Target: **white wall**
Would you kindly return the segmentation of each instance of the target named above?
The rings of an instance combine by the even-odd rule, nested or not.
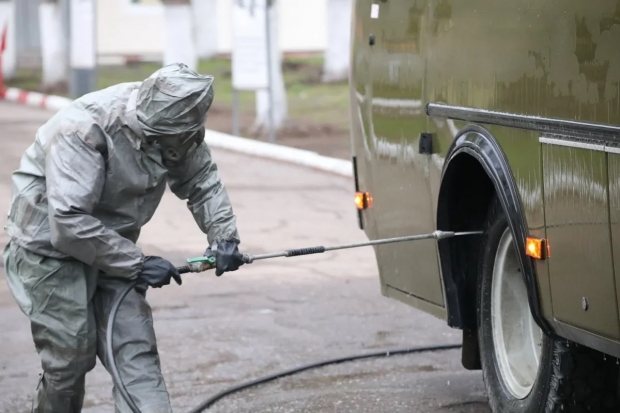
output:
[[[118,56],[139,55],[144,57],[160,59],[163,52],[163,30],[164,24],[163,7],[157,4],[141,5],[131,4],[131,0],[106,0],[98,2],[98,51],[102,58]],[[279,9],[279,41],[282,52],[291,52],[324,51],[327,40],[326,11],[326,0],[277,0]],[[232,4],[234,0],[218,0],[218,53],[230,53],[232,40]],[[155,3],[155,0],[146,0],[150,3]]]
[[[130,0],[106,0],[97,2],[97,10],[98,54],[103,57],[117,55],[140,55],[140,56],[161,58],[163,52],[164,32],[163,6],[157,5],[132,5]]]
[[[299,51],[322,51],[326,48],[327,36],[326,0],[277,0],[279,9],[280,45],[284,52]]]

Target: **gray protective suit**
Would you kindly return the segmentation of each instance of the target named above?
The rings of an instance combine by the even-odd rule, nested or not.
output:
[[[37,412],[75,413],[82,409],[85,374],[95,366],[97,355],[105,365],[104,345],[106,324],[110,308],[121,290],[141,272],[144,256],[136,244],[141,227],[151,219],[163,195],[167,183],[179,198],[185,200],[197,223],[211,244],[226,240],[239,241],[233,210],[207,146],[200,138],[204,136],[204,122],[213,97],[212,77],[200,76],[183,65],[171,65],[160,70],[144,82],[121,84],[83,97],[58,113],[39,129],[34,143],[23,155],[19,169],[13,175],[13,197],[6,229],[12,240],[3,252],[8,284],[21,309],[30,318],[33,338],[42,362],[43,374],[37,390],[33,410]],[[123,380],[142,412],[171,412],[169,398],[160,369],[150,308],[143,294],[132,290],[120,310],[115,338],[116,355]],[[177,162],[171,163],[161,158],[164,145],[174,150]],[[117,412],[130,411],[115,391]]]

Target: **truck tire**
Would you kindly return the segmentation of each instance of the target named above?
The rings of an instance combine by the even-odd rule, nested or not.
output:
[[[489,213],[482,250],[481,267],[479,271],[477,304],[478,326],[478,336],[483,376],[491,409],[496,413],[542,413],[619,412],[618,389],[619,370],[616,358],[605,356],[599,352],[564,340],[558,341],[544,335],[531,316],[526,289],[512,235],[499,202],[495,200]]]

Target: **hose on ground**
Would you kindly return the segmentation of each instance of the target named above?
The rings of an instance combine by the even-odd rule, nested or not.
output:
[[[206,400],[189,413],[200,413],[207,409],[224,397],[251,387],[259,385],[278,379],[316,368],[358,360],[396,355],[448,350],[460,348],[458,343],[453,345],[441,345],[426,347],[416,347],[404,349],[387,350],[378,352],[362,354],[331,359],[318,362],[298,367],[260,378],[226,389]]]
[[[237,392],[278,379],[316,368],[359,360],[397,355],[450,350],[460,348],[461,344],[448,344],[446,345],[440,345],[380,351],[376,352],[330,359],[297,367],[253,380],[228,388],[207,399],[194,409],[189,413],[199,413],[204,411],[225,397]],[[114,357],[113,334],[114,326],[118,310],[124,299],[136,285],[132,284],[122,291],[118,299],[113,306],[108,319],[106,335],[106,356],[108,367],[115,385],[133,413],[142,413],[131,397],[123,383]]]

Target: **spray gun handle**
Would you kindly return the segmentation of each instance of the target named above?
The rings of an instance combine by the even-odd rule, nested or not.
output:
[[[216,260],[215,256],[205,256],[199,257],[191,258],[187,260],[188,265],[182,266],[176,268],[180,274],[205,272],[205,271],[216,268]],[[254,256],[247,254],[243,254],[243,260],[245,264],[250,264],[254,262]]]
[[[206,271],[212,269],[216,268],[216,258],[213,256],[204,256],[202,257],[198,257],[187,259],[187,266],[176,267],[180,274],[189,273],[197,273]]]

